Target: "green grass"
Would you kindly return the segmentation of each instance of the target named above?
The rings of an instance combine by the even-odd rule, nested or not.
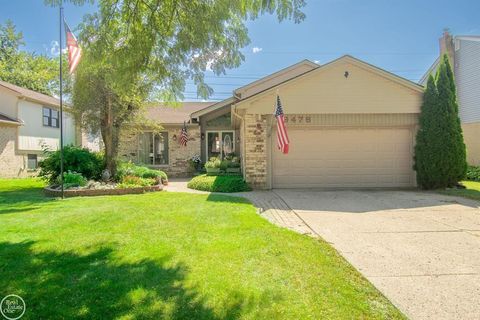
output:
[[[443,190],[439,191],[440,193],[454,196],[459,196],[475,200],[480,200],[480,182],[468,181],[462,181],[461,183],[467,188],[465,189],[451,189]]]
[[[191,179],[188,183],[187,187],[193,189],[204,191],[229,193],[236,192],[250,191],[251,189],[248,184],[244,181],[242,176],[238,175],[224,175],[212,176],[204,175],[200,175]]]
[[[0,180],[0,297],[13,293],[23,296],[28,309],[23,319],[393,319],[404,318],[400,312],[326,243],[274,226],[256,214],[254,207],[244,199],[219,195],[200,195],[164,192],[135,195],[54,200],[43,197],[41,190],[42,183],[36,180]]]

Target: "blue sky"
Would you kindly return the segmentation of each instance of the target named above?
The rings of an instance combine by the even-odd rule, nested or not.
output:
[[[446,26],[455,35],[480,34],[480,1],[476,0],[327,0],[307,0],[306,19],[303,23],[297,24],[287,21],[280,23],[274,17],[266,15],[255,21],[248,21],[248,25],[251,43],[244,51],[246,59],[241,67],[228,71],[226,76],[218,78],[207,72],[207,79],[216,92],[212,99],[224,99],[236,88],[304,59],[325,63],[345,54],[349,54],[414,81],[418,80],[438,55],[438,39]],[[10,18],[24,34],[27,50],[49,55],[59,52],[55,42],[58,37],[58,9],[44,6],[42,0],[21,0],[15,1],[1,0],[0,22],[3,23]],[[68,4],[65,8],[66,19],[73,29],[81,20],[84,14],[95,10],[94,6],[75,7]],[[195,88],[189,85],[186,89],[186,101],[195,98]]]

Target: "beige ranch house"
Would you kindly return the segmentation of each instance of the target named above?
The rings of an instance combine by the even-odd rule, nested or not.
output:
[[[354,188],[413,187],[417,184],[413,168],[413,150],[424,87],[352,57],[345,56],[321,66],[306,60],[235,90],[232,97],[217,103],[185,103],[179,108],[160,106],[149,109],[149,117],[163,124],[164,132],[157,134],[147,132],[122,139],[121,154],[126,159],[163,169],[171,176],[188,176],[188,159],[199,154],[204,162],[213,155],[222,158],[233,151],[240,159],[244,177],[255,189],[288,188]],[[276,146],[275,119],[273,115],[277,91],[280,96],[285,114],[290,142],[290,152],[286,155],[280,153]],[[187,147],[181,146],[179,142],[180,133],[184,120],[187,124],[189,139]]]

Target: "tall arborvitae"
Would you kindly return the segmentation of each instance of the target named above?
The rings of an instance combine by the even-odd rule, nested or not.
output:
[[[453,74],[447,56],[444,55],[435,80],[430,75],[425,93],[419,123],[420,128],[417,134],[417,141],[415,149],[415,169],[417,173],[417,181],[419,186],[425,189],[443,188],[456,185],[466,175],[466,152],[458,112],[458,106],[456,100],[456,92]]]
[[[419,130],[416,137],[415,154],[415,164],[414,168],[417,173],[417,182],[420,187],[425,188],[431,188],[435,183],[436,178],[439,174],[438,165],[437,166],[439,153],[442,150],[441,141],[437,140],[436,110],[438,95],[436,85],[432,76],[430,74],[423,98],[423,102],[419,119]]]
[[[458,112],[459,108],[457,103],[455,82],[453,73],[447,55],[444,55],[442,63],[438,72],[437,81],[438,101],[440,109],[446,113],[446,118],[444,136],[445,137],[443,142],[444,146],[443,156],[445,163],[445,181],[443,186],[451,186],[455,185],[461,180],[465,178],[467,168],[466,155],[466,148],[464,143],[462,130]]]

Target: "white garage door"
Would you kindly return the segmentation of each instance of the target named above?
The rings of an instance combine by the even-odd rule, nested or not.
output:
[[[412,130],[408,128],[363,128],[297,129],[289,129],[290,147],[289,154],[285,155],[279,152],[275,144],[276,133],[272,132],[272,180],[273,188],[300,188],[319,187],[324,188],[347,187],[409,187],[414,185],[413,158],[413,137]]]

